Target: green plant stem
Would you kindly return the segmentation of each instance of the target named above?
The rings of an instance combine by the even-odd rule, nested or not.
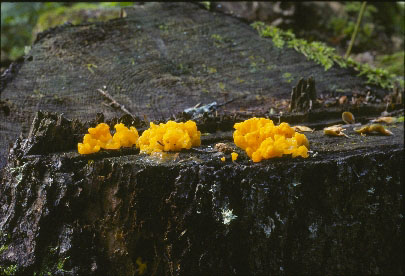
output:
[[[368,2],[364,1],[362,4],[357,20],[354,31],[353,32],[350,43],[349,44],[348,48],[344,57],[346,59],[349,57],[350,53],[355,41],[355,39],[357,35],[358,31],[363,15],[363,14],[365,10],[366,4]]]

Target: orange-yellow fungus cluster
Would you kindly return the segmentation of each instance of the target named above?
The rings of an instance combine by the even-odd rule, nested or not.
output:
[[[151,122],[149,129],[144,131],[138,141],[139,146],[141,151],[146,153],[151,154],[155,152],[170,151],[179,151],[182,149],[189,149],[194,146],[200,146],[201,142],[200,138],[201,136],[201,132],[197,130],[196,122],[190,120],[184,123],[178,123],[170,120],[165,124],[161,123],[157,125]]]
[[[106,145],[106,149],[118,149],[122,147],[130,147],[137,143],[139,136],[137,131],[136,128],[131,126],[129,130],[124,124],[120,123],[121,124],[116,124],[114,127],[116,130],[111,142],[111,139]]]
[[[138,133],[135,127],[130,127],[130,130],[121,123],[115,125],[116,133],[111,137],[110,129],[108,125],[104,123],[100,123],[94,128],[89,128],[88,131],[89,133],[84,136],[83,143],[78,143],[78,152],[81,154],[88,154],[98,152],[101,148],[106,149],[118,149],[122,147],[130,147],[135,144],[136,144],[139,137]]]
[[[276,127],[271,120],[264,118],[258,118],[254,117],[243,122],[234,124],[236,130],[233,135],[234,141],[237,146],[245,150],[248,156],[255,162],[259,162],[263,159],[267,159],[275,157],[282,157],[283,154],[292,154],[292,157],[302,156],[302,157],[307,158],[308,156],[309,142],[304,134],[301,134],[297,132],[286,123],[282,123]]]

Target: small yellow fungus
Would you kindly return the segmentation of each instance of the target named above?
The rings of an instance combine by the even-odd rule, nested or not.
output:
[[[234,161],[238,158],[238,154],[234,152],[232,152],[231,155],[232,161]]]
[[[221,157],[220,160],[223,162],[225,162],[225,157]]]
[[[182,149],[190,149],[191,147],[200,146],[201,142],[201,132],[197,130],[196,122],[190,120],[184,123],[178,123],[170,120],[165,124],[161,123],[157,125],[152,122],[150,124],[150,128],[144,131],[140,138],[137,140],[141,151],[150,154],[155,152],[170,151],[179,151]]]
[[[272,120],[264,118],[258,118],[254,117],[243,122],[234,124],[236,130],[233,135],[234,141],[237,146],[245,150],[248,156],[255,162],[259,162],[263,159],[267,159],[277,157],[281,157],[285,154],[290,154],[294,157],[300,156],[307,158],[308,156],[309,142],[304,134],[298,133],[286,123],[275,126]]]
[[[118,149],[122,147],[130,147],[136,143],[139,136],[137,131],[135,127],[131,127],[130,130],[121,123],[115,125],[116,132],[113,137],[111,136],[110,129],[108,125],[104,123],[100,123],[94,128],[89,128],[88,131],[89,133],[84,136],[83,143],[78,143],[78,152],[81,154],[88,154],[98,152],[101,148],[106,149]]]

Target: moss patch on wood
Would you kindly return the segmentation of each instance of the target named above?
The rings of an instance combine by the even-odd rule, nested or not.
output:
[[[324,67],[325,71],[329,70],[335,63],[344,69],[350,67],[359,72],[358,76],[366,75],[367,79],[367,83],[380,86],[385,89],[389,88],[390,89],[394,88],[394,83],[398,81],[403,89],[404,85],[404,80],[382,68],[372,68],[370,65],[357,62],[350,58],[346,59],[337,54],[335,49],[326,45],[325,43],[316,41],[310,42],[304,39],[297,39],[291,30],[284,31],[276,27],[267,25],[262,22],[254,22],[251,26],[257,30],[262,37],[270,37],[276,47],[283,48],[286,44],[288,48],[293,48],[297,51],[305,55],[309,59],[314,61]]]

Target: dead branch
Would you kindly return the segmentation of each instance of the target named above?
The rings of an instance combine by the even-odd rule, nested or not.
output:
[[[125,107],[125,106],[120,104],[107,92],[100,89],[97,89],[97,91],[103,95],[105,97],[111,101],[111,103],[110,104],[106,104],[106,106],[112,106],[112,107],[121,109],[123,112],[129,115],[133,116]]]

